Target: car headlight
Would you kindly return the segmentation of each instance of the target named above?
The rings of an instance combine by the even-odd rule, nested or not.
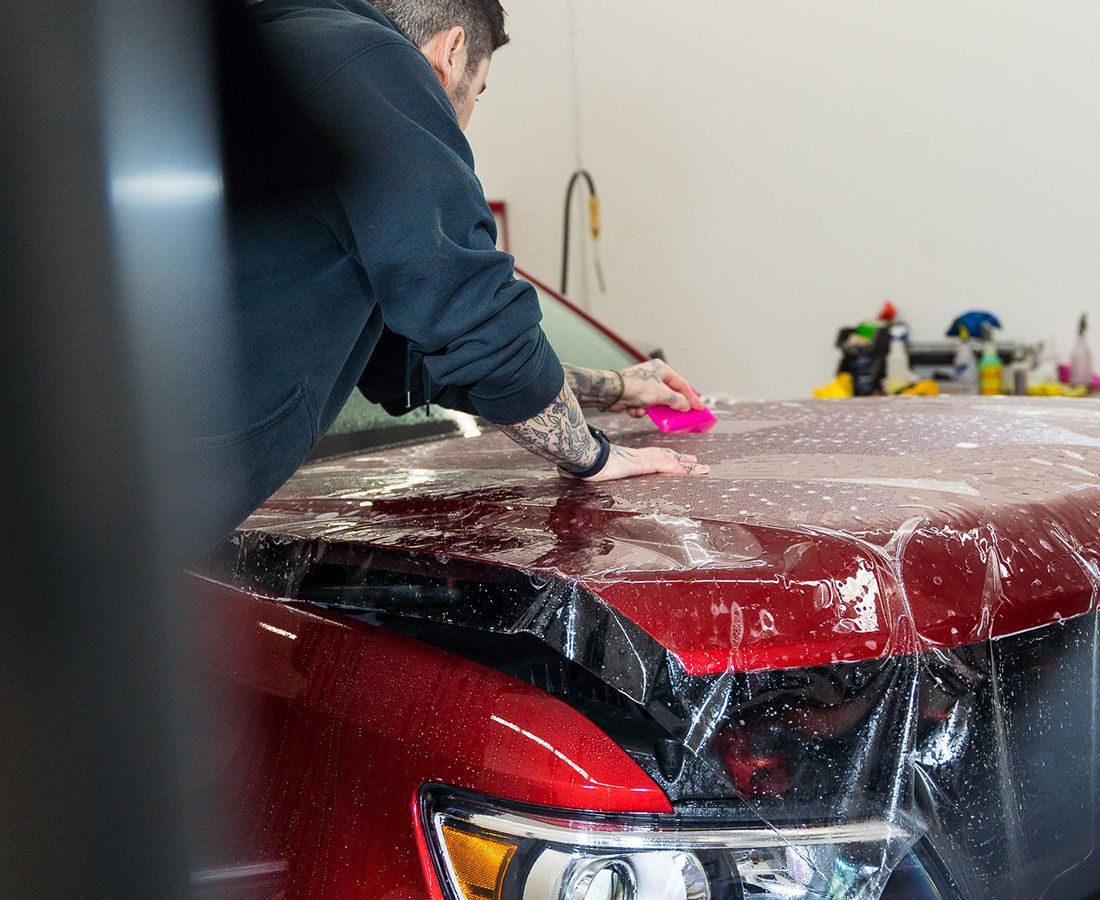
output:
[[[439,878],[451,900],[749,900],[835,900],[865,896],[869,885],[884,883],[894,864],[908,851],[915,837],[906,829],[878,820],[819,826],[713,827],[676,817],[609,817],[521,811],[491,800],[435,794],[425,798],[426,823]]]

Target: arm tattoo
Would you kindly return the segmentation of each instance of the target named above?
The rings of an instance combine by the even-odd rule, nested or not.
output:
[[[513,425],[499,426],[502,432],[523,448],[557,465],[572,469],[583,469],[593,465],[599,455],[600,445],[591,434],[577,399],[567,382],[554,401],[544,410],[533,418]]]
[[[600,406],[609,406],[621,399],[622,383],[614,372],[587,369],[570,365],[564,365],[567,383],[581,404]]]

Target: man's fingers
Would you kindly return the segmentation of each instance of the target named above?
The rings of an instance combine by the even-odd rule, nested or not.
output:
[[[664,375],[664,383],[684,398],[688,405],[682,408],[684,412],[690,409],[703,409],[704,405],[698,395],[688,382],[671,368],[666,368]]]
[[[670,456],[679,461],[694,463],[697,462],[697,458],[693,455],[687,454],[682,454],[669,448],[656,448],[658,453],[660,452]]]
[[[674,474],[685,476],[702,476],[710,473],[710,467],[702,464],[681,464],[681,471]]]
[[[632,417],[637,419],[644,418],[647,414],[645,408],[638,407],[628,408],[628,414]]]
[[[626,388],[623,399],[611,407],[611,411],[631,410],[636,407],[658,405],[667,406],[680,412],[686,412],[705,408],[698,395],[687,381],[662,360],[654,359],[623,370],[622,374]],[[631,415],[639,417],[640,413],[631,411]]]
[[[681,412],[686,412],[692,409],[692,402],[686,395],[673,391],[669,391],[661,403]]]
[[[660,466],[656,474],[670,475],[675,476],[683,476],[704,475],[710,472],[709,466],[703,465],[696,462],[691,462],[684,460],[670,460]]]
[[[657,474],[677,476],[704,475],[710,472],[709,466],[699,464],[696,457],[692,455],[676,453],[665,448],[658,448],[663,458],[658,459],[653,470],[653,474]]]

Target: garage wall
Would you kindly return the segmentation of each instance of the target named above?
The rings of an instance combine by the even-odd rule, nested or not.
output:
[[[576,124],[571,83],[566,73],[571,51],[569,10],[565,0],[505,0],[511,43],[495,55],[484,95],[480,100],[469,131],[479,175],[490,199],[505,199],[509,204],[510,238],[520,266],[556,284],[559,264],[561,200],[566,182],[576,163]]]
[[[938,337],[956,312],[985,307],[1001,314],[1010,337],[1048,340],[1067,354],[1079,312],[1093,311],[1100,351],[1100,81],[1100,4],[1085,0],[1051,3],[868,0],[822,3],[704,0],[675,5],[647,0],[604,0],[576,3],[576,44],[570,45],[569,5],[555,0],[510,0],[514,45],[501,54],[472,136],[488,193],[507,197],[515,207],[514,250],[538,274],[556,275],[561,189],[579,150],[599,181],[605,208],[604,264],[611,293],[589,295],[594,310],[631,337],[660,343],[701,388],[747,396],[798,397],[828,377],[836,361],[831,341],[839,324],[873,314],[886,296],[896,301],[921,337]],[[571,52],[578,60],[581,105],[575,110],[569,80]]]

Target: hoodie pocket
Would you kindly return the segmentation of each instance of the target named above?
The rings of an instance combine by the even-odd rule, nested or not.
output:
[[[197,444],[201,475],[210,507],[210,534],[225,534],[251,514],[289,479],[306,458],[316,442],[317,422],[311,390],[307,384],[297,384],[288,397],[266,415],[245,427],[227,433],[199,438]]]
[[[300,427],[306,424],[310,437],[309,447],[311,450],[317,439],[312,393],[307,383],[298,383],[289,396],[272,411],[261,419],[235,431],[213,436],[200,437],[198,441],[201,446],[210,450],[232,449],[246,444],[261,437],[267,432],[293,417],[300,410],[305,413],[308,423],[298,423]]]

